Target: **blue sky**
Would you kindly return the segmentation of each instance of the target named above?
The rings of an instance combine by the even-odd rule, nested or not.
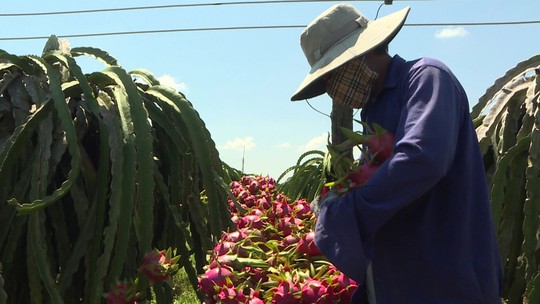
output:
[[[200,114],[218,147],[222,159],[230,165],[240,169],[244,158],[244,170],[249,173],[269,175],[276,178],[287,168],[293,165],[303,152],[312,149],[324,150],[331,119],[313,110],[304,102],[290,102],[290,97],[310,69],[300,47],[299,38],[303,28],[278,29],[201,31],[71,38],[67,39],[72,47],[85,46],[101,48],[117,58],[122,66],[128,71],[138,68],[148,69],[164,83],[174,86],[184,93]],[[450,67],[461,81],[468,94],[472,107],[491,84],[518,63],[540,53],[540,24],[493,26],[411,26],[411,24],[488,22],[506,22],[540,20],[540,1],[466,0],[421,0],[415,1],[398,1],[381,7],[379,17],[408,6],[412,7],[406,25],[390,45],[390,53],[413,59],[425,56],[440,59]],[[0,16],[0,48],[15,55],[40,54],[47,39],[9,40],[5,38],[73,35],[80,34],[175,29],[251,26],[306,25],[337,1],[269,4],[229,5],[92,13],[22,17]],[[179,1],[69,1],[65,0],[45,1],[6,1],[0,14],[31,13],[165,5],[228,2],[232,1],[191,0]],[[374,18],[383,1],[349,1],[370,19]],[[329,114],[331,101],[326,95],[310,100],[311,105],[320,111]],[[91,60],[79,60],[84,72],[89,73],[104,68]]]

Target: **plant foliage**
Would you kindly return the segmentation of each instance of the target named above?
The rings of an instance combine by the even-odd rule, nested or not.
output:
[[[290,167],[283,172],[276,181],[279,189],[282,193],[294,200],[305,199],[311,201],[316,197],[320,195],[323,185],[326,183],[331,171],[330,153],[316,150],[312,150],[306,152],[300,156],[297,162],[294,166]],[[293,175],[288,176],[289,172]]]
[[[229,174],[225,172],[214,143],[200,116],[183,94],[163,85],[149,72],[142,69],[126,72],[110,54],[99,49],[84,47],[70,49],[52,35],[40,56],[16,56],[0,50],[0,258],[2,269],[0,281],[0,300],[7,294],[7,303],[76,303],[83,299],[85,303],[101,303],[105,292],[120,279],[133,277],[145,253],[155,248],[176,248],[181,256],[181,263],[194,287],[197,283],[197,273],[202,271],[207,250],[212,247],[213,239],[231,225],[227,204]],[[105,64],[103,71],[84,74],[75,59],[79,56],[91,56]],[[170,288],[161,285],[165,292],[172,296]],[[200,195],[203,190],[206,197],[204,204]]]
[[[477,134],[483,154],[491,188],[491,199],[494,219],[497,226],[497,232],[504,270],[503,296],[510,304],[525,303],[540,303],[540,220],[540,110],[539,106],[540,84],[540,55],[521,62],[493,84],[480,99],[478,104],[473,108],[471,115],[478,123]]]

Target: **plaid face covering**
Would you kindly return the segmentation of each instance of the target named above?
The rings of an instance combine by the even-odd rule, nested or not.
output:
[[[363,108],[370,99],[371,88],[374,80],[378,77],[378,73],[370,70],[364,62],[363,59],[355,59],[339,67],[336,70],[326,84],[326,91],[333,101],[350,108]]]

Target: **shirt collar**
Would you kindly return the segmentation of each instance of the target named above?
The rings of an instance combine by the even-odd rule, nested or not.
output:
[[[401,69],[404,65],[406,61],[398,55],[394,55],[394,56],[391,61],[386,76],[384,85],[384,89],[391,89],[396,87],[399,78],[402,76],[400,72]]]

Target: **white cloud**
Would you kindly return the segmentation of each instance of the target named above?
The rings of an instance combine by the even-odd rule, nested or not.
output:
[[[322,134],[311,139],[305,144],[298,147],[297,150],[300,152],[304,152],[312,150],[320,150],[325,151],[328,140],[329,133],[323,133]]]
[[[182,82],[180,82],[175,78],[170,75],[166,74],[157,78],[159,80],[160,84],[174,88],[177,91],[181,91],[179,92],[185,93],[189,90],[186,84]]]
[[[292,146],[291,144],[287,142],[283,142],[283,143],[277,145],[276,147],[280,149],[288,149]]]
[[[436,38],[442,39],[458,37],[463,37],[468,35],[469,33],[465,28],[461,27],[446,27],[446,28],[439,30],[435,33]]]
[[[245,149],[246,151],[251,149],[255,147],[255,144],[253,140],[253,137],[247,137],[243,138],[236,138],[232,140],[227,141],[225,144],[219,145],[217,147],[218,149],[229,150],[237,150],[241,151]]]

